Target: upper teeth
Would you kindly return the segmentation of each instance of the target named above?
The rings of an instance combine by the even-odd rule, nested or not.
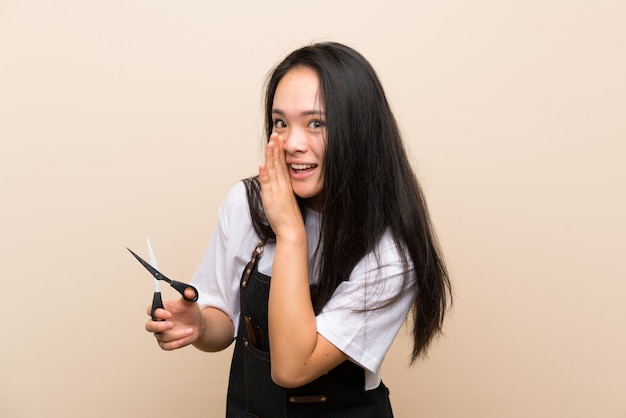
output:
[[[301,170],[309,168],[314,167],[314,165],[306,164],[292,164],[291,167],[296,170]]]

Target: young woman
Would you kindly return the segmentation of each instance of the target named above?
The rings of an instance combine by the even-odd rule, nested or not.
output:
[[[201,264],[192,281],[201,294],[198,302],[166,301],[165,308],[154,313],[160,321],[147,321],[146,328],[165,351],[192,344],[203,351],[219,351],[236,341],[231,368],[227,404],[227,417],[392,417],[388,391],[380,379],[381,362],[410,311],[413,340],[412,363],[425,354],[433,338],[440,333],[451,295],[450,283],[418,182],[411,168],[396,123],[377,76],[368,62],[356,51],[338,43],[322,43],[300,48],[289,55],[273,70],[268,81],[265,104],[267,139],[265,161],[256,177],[244,180],[231,189],[220,210],[219,221]]]

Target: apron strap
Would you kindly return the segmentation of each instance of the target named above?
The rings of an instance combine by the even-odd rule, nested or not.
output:
[[[264,248],[264,241],[259,241],[256,245],[251,255],[251,259],[246,266],[242,278],[241,283],[241,287],[246,288],[247,284],[256,263],[258,259],[262,255]]]

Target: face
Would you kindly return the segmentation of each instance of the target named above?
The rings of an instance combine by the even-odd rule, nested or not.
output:
[[[323,184],[322,172],[326,141],[326,126],[324,109],[320,100],[318,75],[309,68],[293,68],[286,73],[278,84],[275,92],[272,109],[273,131],[283,137],[285,141],[285,158],[288,165],[293,189],[296,195],[306,200],[305,204],[315,210],[320,210],[323,197],[321,193]]]

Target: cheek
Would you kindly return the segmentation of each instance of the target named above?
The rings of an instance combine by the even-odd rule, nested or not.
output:
[[[319,138],[315,146],[315,152],[320,160],[323,160],[325,156],[326,152],[326,142],[325,138]]]

